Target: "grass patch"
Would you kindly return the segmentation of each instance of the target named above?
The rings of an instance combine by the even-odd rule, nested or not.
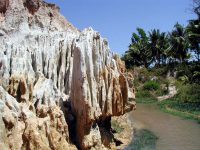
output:
[[[151,97],[147,98],[148,97],[144,98],[136,98],[136,103],[143,103],[143,104],[156,103],[157,101],[157,99]]]
[[[182,118],[196,120],[199,124],[200,122],[200,105],[195,103],[184,103],[177,101],[173,100],[175,99],[169,99],[171,100],[166,100],[158,103],[158,104],[163,111],[174,115],[182,117]]]
[[[120,133],[125,129],[121,127],[117,121],[113,120],[112,119],[111,124],[112,129],[116,131],[116,133]]]
[[[136,95],[136,103],[144,103],[148,104],[149,103],[153,103],[157,102],[157,100],[150,92],[150,91],[145,90],[141,90],[137,92]]]
[[[135,133],[134,138],[132,142],[126,149],[129,150],[155,150],[156,148],[156,142],[158,138],[158,137],[151,132],[151,131],[144,129],[140,130],[135,130]]]

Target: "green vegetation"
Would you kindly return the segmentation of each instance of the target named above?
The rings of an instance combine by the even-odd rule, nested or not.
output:
[[[187,118],[199,120],[200,116],[200,0],[194,0],[194,12],[197,16],[197,19],[189,20],[188,25],[185,27],[178,23],[175,24],[171,32],[162,32],[158,29],[154,29],[146,33],[142,28],[137,28],[137,33],[132,33],[131,43],[129,46],[129,48],[122,57],[125,62],[127,68],[134,72],[134,85],[136,89],[136,102],[141,103],[153,103],[157,102],[157,97],[167,95],[174,85],[178,92],[172,99],[159,102],[160,107],[167,112]]]
[[[155,91],[159,89],[160,87],[159,83],[155,81],[149,81],[145,82],[143,87],[145,91],[146,90]]]
[[[137,33],[133,33],[132,36],[128,51],[126,51],[122,58],[125,62],[127,68],[132,68],[136,66],[142,66],[146,68],[158,67],[163,66],[167,66],[176,67],[177,64],[186,64],[192,59],[199,64],[200,62],[200,18],[195,20],[190,20],[188,26],[184,27],[178,23],[174,24],[174,29],[168,33],[162,32],[158,29],[154,29],[147,33],[141,28],[137,28]]]
[[[111,122],[112,129],[116,131],[118,133],[122,132],[122,131],[125,129],[121,127],[117,121],[113,120]]]
[[[197,120],[200,124],[200,105],[195,103],[183,103],[179,102],[174,99],[170,99],[170,100],[159,102],[158,105],[160,106],[161,110],[163,110],[165,112],[170,113],[174,115],[179,116],[183,118],[188,119]]]
[[[148,103],[157,102],[157,97],[162,95],[167,94],[168,90],[168,82],[165,78],[161,76],[157,76],[157,74],[162,74],[160,70],[154,69],[156,70],[152,69],[151,70],[146,68],[136,68],[138,67],[134,68],[134,75],[135,75],[134,79],[134,83],[136,90],[136,102],[139,103]]]
[[[157,99],[156,98],[150,91],[141,89],[142,90],[139,90],[136,94],[136,102],[139,103],[152,103],[157,102]]]
[[[135,79],[134,84],[137,84],[136,89],[136,102],[139,103],[153,103],[158,104],[163,111],[170,113],[174,115],[177,115],[184,118],[196,120],[200,123],[200,85],[196,83],[190,83],[188,78],[184,79],[183,80],[184,76],[189,76],[191,68],[187,70],[186,68],[185,72],[189,72],[187,74],[187,75],[182,76],[180,72],[177,78],[172,77],[168,78],[162,75],[162,71],[166,69],[161,67],[162,68],[157,69],[153,69],[135,68],[135,72],[137,71],[136,75],[137,74],[141,74],[139,76],[135,76]],[[178,90],[178,93],[173,98],[165,100],[161,102],[158,102],[157,99],[158,96],[165,95],[168,93],[169,83],[175,85]],[[152,78],[154,77],[156,81],[152,81],[151,78]]]
[[[139,90],[136,94],[136,102],[139,103],[152,103],[157,102],[157,100],[149,91],[143,90]]]
[[[200,85],[196,84],[186,84],[181,86],[180,85],[178,92],[178,93],[175,99],[176,100],[183,103],[191,103],[200,104]]]
[[[178,88],[178,92],[176,96],[172,98],[162,102],[158,103],[161,109],[172,114],[183,117],[183,118],[197,120],[199,123],[200,121],[200,85],[198,84],[190,84],[183,82],[177,81],[176,85]]]
[[[141,129],[143,130],[135,130],[134,138],[132,142],[129,146],[129,147],[125,149],[129,150],[155,150],[156,148],[156,142],[158,138],[150,131],[145,129]]]
[[[167,33],[166,32],[162,32],[158,29],[154,29],[146,33],[142,28],[137,28],[137,33],[132,33],[131,43],[129,46],[129,48],[122,57],[125,62],[127,68],[131,69],[137,66],[142,67],[149,69],[155,68],[157,69],[164,68],[164,70],[160,70],[162,74],[169,70],[173,72],[177,71],[181,73],[185,73],[184,69],[188,70],[188,68],[192,67],[194,70],[189,69],[191,73],[187,74],[189,81],[194,82],[200,82],[194,80],[199,80],[200,74],[200,19],[199,15],[200,9],[200,4],[199,0],[194,0],[196,5],[194,8],[194,12],[197,14],[198,18],[193,20],[189,21],[187,26],[185,27],[178,23],[175,24],[173,30]]]
[[[147,98],[137,98],[136,101],[138,103],[142,103],[146,104],[158,102],[157,101],[155,98],[149,98],[145,97]]]

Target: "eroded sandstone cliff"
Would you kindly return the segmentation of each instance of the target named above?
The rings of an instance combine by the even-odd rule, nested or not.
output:
[[[111,53],[107,41],[91,28],[86,29],[82,32],[77,29],[71,24],[59,13],[59,9],[56,5],[47,3],[40,0],[1,0],[0,3],[0,134],[0,147],[4,149],[52,149],[56,150],[71,149],[77,149],[73,144],[82,149],[103,149],[112,148],[112,136],[110,120],[112,116],[119,116],[135,108],[133,88],[129,86],[123,62],[115,55]]]

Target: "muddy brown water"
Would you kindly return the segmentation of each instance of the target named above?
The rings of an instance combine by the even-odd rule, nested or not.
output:
[[[200,124],[196,123],[195,121],[183,119],[179,117],[166,113],[162,112],[155,104],[137,104],[137,110],[132,112],[131,112],[129,116],[131,121],[136,128],[143,128],[147,129],[151,131],[159,138],[156,144],[156,150],[200,150]]]

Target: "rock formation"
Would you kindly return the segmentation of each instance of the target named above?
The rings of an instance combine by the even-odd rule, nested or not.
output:
[[[70,23],[59,13],[59,9],[56,5],[47,3],[41,0],[1,0],[0,3],[0,134],[0,147],[4,149],[39,149],[45,150],[51,149],[55,150],[72,149],[76,149],[75,145],[81,149],[107,149],[112,148],[112,137],[110,120],[112,116],[118,116],[130,111],[135,107],[133,87],[130,87],[127,79],[124,65],[120,58],[111,53],[107,41],[91,28],[86,29],[82,32],[77,29]]]

